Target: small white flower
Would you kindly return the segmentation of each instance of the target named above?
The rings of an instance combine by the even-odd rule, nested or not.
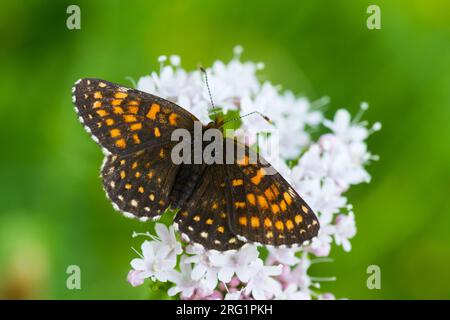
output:
[[[292,269],[288,266],[284,266],[283,272],[279,278],[285,285],[295,284],[301,291],[308,293],[311,285],[311,280],[307,273],[309,268],[311,264],[307,253],[305,251],[302,255],[299,263]]]
[[[251,263],[252,273],[250,278],[244,291],[246,295],[251,294],[255,300],[263,300],[270,299],[277,295],[281,292],[281,284],[276,280],[273,277],[281,274],[282,270],[282,265],[274,266],[264,266],[262,259],[257,259]]]
[[[351,251],[351,244],[349,240],[355,236],[356,232],[356,228],[355,224],[354,213],[350,212],[347,216],[342,214],[337,216],[335,223],[336,223],[336,228],[335,226],[336,231],[334,235],[335,239],[337,245],[342,245],[345,252]]]
[[[356,141],[361,141],[367,138],[368,132],[366,128],[362,126],[353,124],[351,121],[351,117],[349,112],[344,109],[339,109],[336,113],[333,121],[324,120],[324,125],[329,128],[338,136],[347,142]]]
[[[312,179],[320,179],[326,175],[327,171],[327,167],[322,158],[322,150],[319,145],[316,144],[311,146],[307,152],[300,158],[298,165],[295,166],[292,171],[293,179],[298,180],[307,178]]]
[[[180,293],[185,297],[191,297],[196,289],[200,287],[199,281],[193,280],[191,276],[192,272],[192,268],[191,264],[186,262],[187,256],[183,255],[180,260],[180,268],[181,272],[175,271],[177,270],[172,270],[168,275],[168,279],[176,285],[170,288],[168,292],[168,296],[173,296]]]
[[[214,88],[214,96],[216,104],[221,107],[226,111],[230,109],[236,109],[237,107],[236,102],[240,100],[240,98],[253,95],[259,88],[259,82],[256,76],[257,69],[255,63],[243,63],[233,58],[227,65],[220,61],[214,62],[212,68],[207,70],[209,71],[211,88]]]
[[[167,273],[175,267],[176,263],[176,257],[175,259],[171,256],[169,254],[171,250],[168,246],[162,246],[156,241],[144,241],[141,247],[142,251],[142,258],[136,258],[132,260],[130,264],[135,271],[140,271],[139,275],[142,279],[149,278],[156,279],[163,282],[167,281]]]
[[[170,61],[171,65],[175,66],[176,67],[180,65],[181,61],[180,56],[176,55],[171,55],[170,57]]]
[[[138,90],[152,94],[158,94],[155,83],[152,77],[150,76],[146,76],[142,77],[138,80],[137,87]]]
[[[277,300],[311,300],[311,295],[298,289],[298,286],[294,284],[290,284],[281,292],[274,298]]]
[[[332,236],[335,234],[336,230],[335,226],[332,224],[332,220],[333,214],[323,214],[319,216],[319,220],[321,227],[319,230],[318,236],[312,240],[311,244],[307,250],[313,252],[316,256],[320,257],[324,257],[329,255],[331,248],[331,244],[333,240]]]
[[[309,178],[293,182],[293,186],[300,194],[315,212],[319,212],[324,215],[333,214],[339,212],[339,209],[346,205],[347,199],[341,195],[342,190],[331,178],[315,179],[307,179]]]
[[[351,185],[370,181],[370,177],[362,165],[361,158],[366,158],[360,154],[352,154],[351,151],[350,145],[335,135],[330,134],[326,134],[319,139],[319,143],[324,150],[323,156],[327,166],[327,176],[331,178],[345,191]]]
[[[224,300],[240,300],[242,296],[242,291],[237,291],[235,292],[228,292],[225,296]]]
[[[251,263],[257,259],[259,255],[257,248],[251,244],[246,244],[235,252],[231,252],[221,253],[212,251],[210,255],[210,260],[214,266],[219,267],[218,278],[219,280],[226,283],[230,282],[230,281],[235,273],[241,282],[248,282],[252,271]]]
[[[296,248],[269,248],[269,252],[270,254],[268,258],[268,261],[274,261],[290,266],[296,265],[300,260],[300,258],[296,256],[296,253],[300,252],[302,250],[301,246]]]
[[[181,244],[177,239],[175,233],[174,226],[170,226],[168,229],[164,224],[160,223],[156,223],[155,225],[155,229],[157,236],[156,240],[157,238],[160,242],[159,245],[163,246],[167,246],[170,250],[168,256],[176,259],[176,256],[182,253],[182,248]]]
[[[216,254],[218,252],[213,250],[207,251],[201,246],[196,244],[187,246],[186,251],[187,253],[193,255],[185,259],[185,263],[193,263],[194,265],[191,275],[192,279],[196,281],[201,281],[205,288],[212,290],[217,286],[218,282],[218,276],[219,268],[214,265],[210,258],[211,256]]]
[[[141,274],[142,274],[143,271],[135,270],[130,270],[127,276],[127,281],[134,287],[142,285],[144,282],[144,280]]]
[[[324,293],[318,296],[319,301],[320,300],[336,300],[335,296],[331,293]]]

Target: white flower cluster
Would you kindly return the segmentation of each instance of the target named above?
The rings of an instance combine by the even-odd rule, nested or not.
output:
[[[349,112],[343,109],[337,111],[333,120],[327,120],[320,111],[312,109],[310,101],[303,97],[297,97],[290,92],[284,92],[269,82],[260,83],[256,72],[264,67],[261,63],[240,62],[241,47],[235,47],[235,57],[228,64],[218,60],[207,70],[215,104],[224,111],[237,110],[242,115],[257,111],[272,119],[271,125],[259,117],[243,117],[240,130],[256,132],[275,130],[279,141],[279,162],[275,161],[273,153],[267,157],[264,149],[260,151],[272,163],[277,162],[276,167],[318,215],[321,227],[318,236],[309,244],[299,248],[268,248],[269,253],[263,261],[259,248],[252,244],[247,244],[237,251],[220,252],[213,250],[205,251],[202,246],[181,243],[177,239],[173,227],[157,223],[155,229],[157,236],[148,235],[151,240],[144,241],[140,258],[132,260],[128,281],[134,286],[142,284],[147,277],[155,281],[174,283],[167,293],[172,296],[178,294],[184,299],[332,299],[332,294],[318,292],[320,278],[309,277],[308,270],[312,263],[328,260],[319,257],[329,257],[332,244],[341,245],[346,252],[351,250],[350,240],[356,233],[354,213],[344,194],[352,185],[370,181],[370,177],[363,166],[376,158],[367,151],[366,140],[370,134],[382,128],[378,122],[370,128],[360,119],[368,104],[362,102],[360,111],[352,120]],[[160,58],[161,71],[142,78],[138,81],[137,88],[173,101],[187,109],[204,122],[209,122],[209,95],[200,71],[187,71],[180,67],[180,58],[172,55],[168,60],[165,56]],[[317,128],[321,125],[328,130],[315,142],[311,142],[309,128]],[[295,165],[288,167],[287,160],[294,160]]]

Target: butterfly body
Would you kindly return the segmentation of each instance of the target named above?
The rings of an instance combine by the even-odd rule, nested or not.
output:
[[[92,137],[103,149],[106,155],[101,171],[105,192],[115,208],[128,216],[143,220],[158,218],[167,208],[178,209],[174,221],[185,240],[201,244],[207,249],[226,250],[239,248],[247,241],[276,246],[292,246],[299,245],[317,235],[319,223],[312,210],[279,173],[275,171],[266,161],[248,147],[228,138],[221,137],[221,151],[224,156],[232,155],[231,160],[212,163],[197,161],[194,140],[190,145],[191,155],[182,163],[172,161],[176,142],[171,139],[175,129],[183,129],[194,135],[197,118],[184,109],[169,101],[153,95],[98,79],[82,79],[76,83],[73,89],[73,101],[80,120]],[[222,131],[223,119],[218,118],[206,125],[201,125],[201,136],[210,129]],[[205,151],[209,142],[202,141],[200,151]]]
[[[175,182],[172,189],[170,194],[171,204],[172,208],[183,208],[190,198],[203,177],[207,165],[191,164],[181,164],[176,176]]]

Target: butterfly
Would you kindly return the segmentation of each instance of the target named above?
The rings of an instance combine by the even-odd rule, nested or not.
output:
[[[319,229],[318,219],[308,205],[279,173],[268,174],[271,165],[250,148],[234,139],[224,138],[225,144],[234,147],[236,156],[230,164],[183,163],[177,164],[170,157],[175,144],[170,137],[176,129],[185,129],[192,132],[198,119],[188,111],[172,102],[148,93],[99,79],[85,78],[77,81],[72,89],[72,99],[80,121],[96,143],[103,149],[105,156],[101,171],[104,189],[114,208],[129,217],[136,217],[143,221],[150,219],[157,219],[169,208],[178,210],[173,221],[185,241],[200,244],[205,248],[222,251],[240,248],[246,241],[277,247],[288,247],[300,245],[316,236]],[[216,117],[215,121],[201,127],[204,131],[209,128],[222,129],[223,119]]]

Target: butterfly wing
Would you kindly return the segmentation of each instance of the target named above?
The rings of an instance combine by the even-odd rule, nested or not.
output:
[[[319,228],[319,223],[314,213],[308,205],[279,173],[275,171],[271,165],[248,147],[238,144],[237,148],[246,149],[235,154],[244,156],[234,165],[226,165],[226,183],[230,195],[229,200],[231,209],[228,216],[232,233],[251,241],[267,245],[280,246],[288,246],[299,245],[317,235]],[[248,161],[248,159],[255,159],[258,161]]]
[[[130,154],[149,146],[156,145],[161,145],[170,141],[171,132],[178,128],[192,129],[197,118],[179,106],[169,101],[150,94],[99,79],[90,79],[86,78],[78,81],[73,88],[73,94],[72,98],[81,123],[83,123],[87,131],[91,133],[93,139],[109,153],[121,155]]]
[[[138,217],[145,221],[147,217],[156,218],[160,216],[169,205],[169,196],[177,174],[179,167],[173,164],[170,157],[170,152],[171,146],[168,144],[164,146],[154,146],[142,151],[127,155],[109,155],[105,156],[105,160],[101,172],[105,192],[115,208],[130,217]]]
[[[186,240],[203,245],[207,249],[213,249],[221,251],[236,249],[244,245],[230,230],[228,220],[228,202],[225,195],[226,190],[224,165],[208,165],[206,168],[201,182],[194,192],[187,204],[182,207],[175,218],[179,230],[183,235]]]

